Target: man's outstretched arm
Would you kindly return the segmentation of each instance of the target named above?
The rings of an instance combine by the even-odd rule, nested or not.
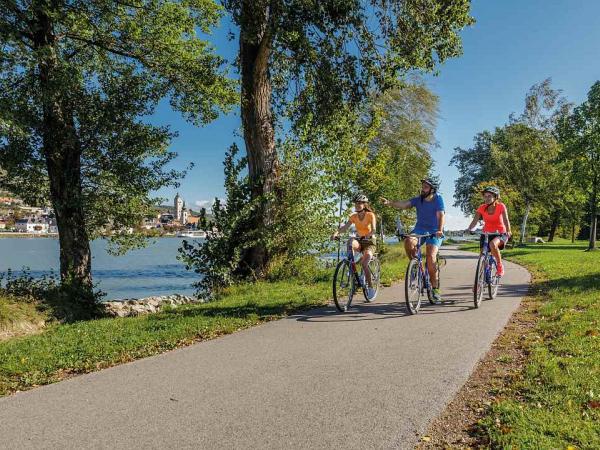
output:
[[[384,205],[393,207],[397,209],[408,209],[412,207],[410,200],[402,200],[392,201],[382,197],[381,200]]]

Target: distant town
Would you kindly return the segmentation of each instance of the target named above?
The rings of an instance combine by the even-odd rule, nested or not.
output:
[[[155,236],[174,236],[202,238],[213,232],[210,216],[203,210],[196,212],[186,207],[186,203],[177,192],[172,205],[162,205],[157,208],[155,215],[146,217],[139,225],[137,230],[133,228],[118,231],[130,234],[136,231]],[[59,234],[55,216],[52,208],[47,206],[43,207],[33,207],[25,204],[22,199],[7,193],[0,193],[0,233],[15,233],[31,235],[50,236]],[[112,233],[107,231],[107,235]]]

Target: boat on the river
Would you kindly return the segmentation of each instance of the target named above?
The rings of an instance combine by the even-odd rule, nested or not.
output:
[[[207,233],[205,231],[201,230],[188,230],[186,231],[181,231],[177,233],[177,237],[206,239],[205,238],[207,237]]]

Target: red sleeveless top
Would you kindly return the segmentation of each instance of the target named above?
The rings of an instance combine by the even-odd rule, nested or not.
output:
[[[482,204],[476,211],[483,217],[484,223],[483,232],[491,233],[496,232],[503,234],[507,232],[506,227],[503,218],[502,213],[506,211],[506,207],[503,203],[499,202],[496,205],[495,210],[493,214],[488,214],[488,205]]]

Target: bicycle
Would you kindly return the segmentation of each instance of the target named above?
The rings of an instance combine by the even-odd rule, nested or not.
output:
[[[474,302],[475,308],[479,308],[483,299],[483,293],[486,283],[487,285],[489,300],[496,298],[499,286],[499,281],[500,277],[497,276],[497,264],[495,259],[489,249],[489,236],[496,236],[501,234],[497,232],[493,233],[485,232],[487,233],[480,232],[482,233],[475,233],[485,237],[484,238],[482,250],[477,265],[474,284]]]
[[[437,236],[434,234],[410,234],[402,232],[402,223],[397,219],[396,233],[399,239],[412,238],[417,238],[417,253],[415,257],[411,259],[406,271],[405,282],[405,300],[408,311],[412,315],[416,314],[420,311],[422,295],[426,292],[429,303],[433,305],[441,303],[435,300],[433,293],[433,287],[431,283],[426,261],[423,262],[422,252],[421,248],[423,244],[422,240]],[[445,264],[445,259],[438,254],[436,260],[436,268],[438,283],[438,288],[441,283],[440,270]]]
[[[368,298],[366,278],[362,272],[362,264],[358,269],[355,260],[355,253],[352,247],[352,241],[356,237],[351,237],[348,241],[346,256],[338,263],[335,272],[333,282],[333,296],[336,307],[340,312],[347,312],[351,305],[357,287],[362,288],[363,294],[366,302],[370,302],[374,301],[378,293],[380,285],[381,265],[376,252],[368,265],[369,270],[371,274],[372,286],[376,293],[372,298]]]

